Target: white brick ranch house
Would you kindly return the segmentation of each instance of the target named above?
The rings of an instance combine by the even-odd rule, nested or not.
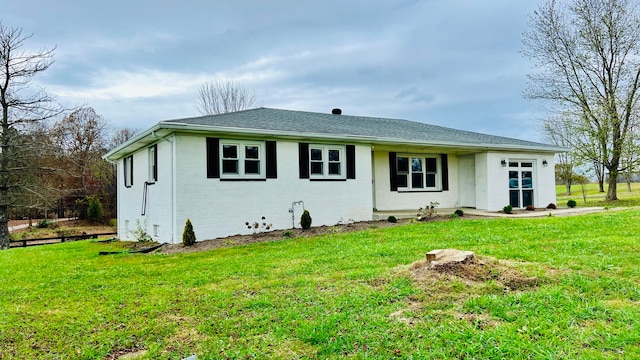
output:
[[[199,240],[251,232],[244,223],[258,221],[264,215],[275,230],[298,227],[303,205],[310,212],[314,226],[335,224],[339,222],[372,220],[376,211],[415,210],[433,201],[439,203],[441,208],[474,208],[492,211],[501,209],[508,204],[520,209],[529,205],[544,207],[555,201],[554,154],[565,149],[550,145],[459,130],[404,120],[260,108],[226,114],[162,121],[106,154],[104,158],[117,163],[118,237],[124,240],[134,240],[133,231],[140,225],[158,242],[180,243],[186,219],[190,219]]]

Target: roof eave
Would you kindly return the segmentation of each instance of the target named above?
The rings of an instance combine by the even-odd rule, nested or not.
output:
[[[433,141],[429,142],[394,138],[383,138],[371,136],[353,135],[339,135],[319,133],[304,133],[288,131],[227,127],[169,122],[160,122],[103,155],[103,159],[114,161],[122,158],[144,146],[133,147],[133,145],[152,135],[154,140],[160,138],[156,133],[162,130],[169,130],[169,133],[178,131],[220,133],[226,133],[236,135],[258,135],[279,138],[302,139],[312,139],[350,141],[359,143],[392,145],[396,144],[420,146],[429,146],[484,150],[506,150],[531,151],[551,153],[565,152],[569,150],[561,147],[542,147],[519,145],[487,144],[483,143],[475,144],[440,141]]]
[[[170,128],[174,130],[215,132],[238,134],[269,136],[281,138],[310,139],[343,140],[355,141],[359,143],[380,144],[397,144],[421,146],[433,146],[467,148],[490,150],[506,150],[535,151],[551,153],[565,152],[569,150],[565,148],[548,146],[542,147],[519,145],[485,144],[486,143],[473,144],[456,142],[436,141],[429,141],[429,142],[396,138],[384,138],[371,136],[353,135],[339,135],[320,133],[305,133],[286,131],[244,128],[212,126],[208,125],[199,125],[179,123],[165,123],[161,122],[164,128]]]
[[[150,128],[136,135],[125,142],[119,145],[102,156],[103,159],[110,161],[114,161],[120,159],[124,157],[133,151],[128,149],[133,145],[146,138],[154,135],[158,131],[165,128],[159,125],[162,123],[158,123]]]

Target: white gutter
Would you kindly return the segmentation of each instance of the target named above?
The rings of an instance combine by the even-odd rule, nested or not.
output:
[[[160,122],[146,131],[141,133],[104,155],[103,158],[107,159],[112,157],[123,150],[144,138],[160,130],[186,131],[201,132],[234,134],[238,135],[265,136],[298,139],[320,139],[345,141],[345,140],[371,144],[403,145],[418,146],[437,146],[462,149],[487,150],[501,150],[532,151],[550,153],[566,152],[570,149],[554,146],[542,147],[512,144],[490,144],[486,143],[472,144],[465,144],[457,142],[439,141],[410,140],[398,138],[384,138],[372,136],[360,135],[340,135],[320,133],[302,133],[290,131],[257,129],[191,124]]]
[[[174,239],[177,239],[176,228],[177,230],[177,218],[176,220],[177,213],[175,204],[176,202],[176,188],[175,179],[177,178],[175,174],[176,172],[174,159],[175,155],[175,137],[168,139],[165,137],[161,137],[156,134],[156,131],[152,131],[151,135],[157,139],[166,142],[170,144],[170,148],[169,152],[170,154],[169,167],[171,175],[170,180],[170,186],[171,190],[170,199],[170,203],[172,218],[170,222],[171,226],[170,232],[171,236],[170,243],[174,244]]]
[[[507,150],[512,149],[531,150],[547,152],[564,152],[570,150],[566,148],[550,146],[551,147],[541,147],[521,145],[485,144],[463,144],[456,142],[437,141],[429,142],[414,140],[409,140],[398,138],[382,138],[373,136],[359,135],[339,135],[319,133],[303,133],[288,131],[240,128],[190,124],[168,123],[159,122],[159,124],[164,129],[195,131],[217,132],[238,134],[259,135],[267,135],[275,137],[292,138],[307,138],[337,140],[355,140],[361,142],[383,144],[398,144],[438,146],[465,148],[494,149],[503,149]]]

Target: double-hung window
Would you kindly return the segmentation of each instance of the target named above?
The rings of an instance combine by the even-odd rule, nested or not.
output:
[[[221,178],[265,178],[264,142],[253,142],[226,140],[220,140],[220,160]]]
[[[277,178],[277,142],[272,140],[259,141],[223,139],[208,137],[206,139],[206,156],[207,178],[214,178],[224,180],[255,180],[259,181]]]
[[[311,144],[309,147],[309,162],[310,178],[325,179],[335,178],[336,179],[346,179],[345,168],[345,146]]]
[[[396,159],[397,183],[398,190],[410,190],[419,191],[440,190],[441,186],[438,174],[438,159],[436,156],[422,155],[398,155]]]
[[[125,187],[131,187],[133,184],[133,155],[126,157],[123,160],[123,167],[124,183]]]

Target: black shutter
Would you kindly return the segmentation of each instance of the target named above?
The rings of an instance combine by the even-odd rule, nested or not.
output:
[[[129,172],[127,168],[128,164],[128,157],[124,157],[122,163],[123,167],[122,171],[124,183],[125,188],[126,187],[128,187],[128,180],[127,182],[128,176],[128,172]]]
[[[153,151],[154,156],[153,161],[153,181],[157,181],[158,179],[158,153],[157,144],[153,146],[154,148],[154,153]]]
[[[277,178],[277,162],[276,145],[276,141],[265,141],[266,151],[266,178],[273,179]]]
[[[448,191],[449,189],[448,174],[448,155],[446,154],[441,154],[441,159],[442,179],[442,190],[444,191]]]
[[[389,161],[390,183],[390,190],[393,191],[397,191],[398,187],[397,186],[397,159],[396,152],[389,152]]]
[[[309,143],[299,143],[299,179],[309,179]]]
[[[207,173],[207,178],[220,178],[219,142],[219,138],[206,138],[206,151]]]
[[[355,146],[353,145],[347,145],[346,148],[346,157],[347,175],[347,179],[355,179],[356,177],[355,151]]]

